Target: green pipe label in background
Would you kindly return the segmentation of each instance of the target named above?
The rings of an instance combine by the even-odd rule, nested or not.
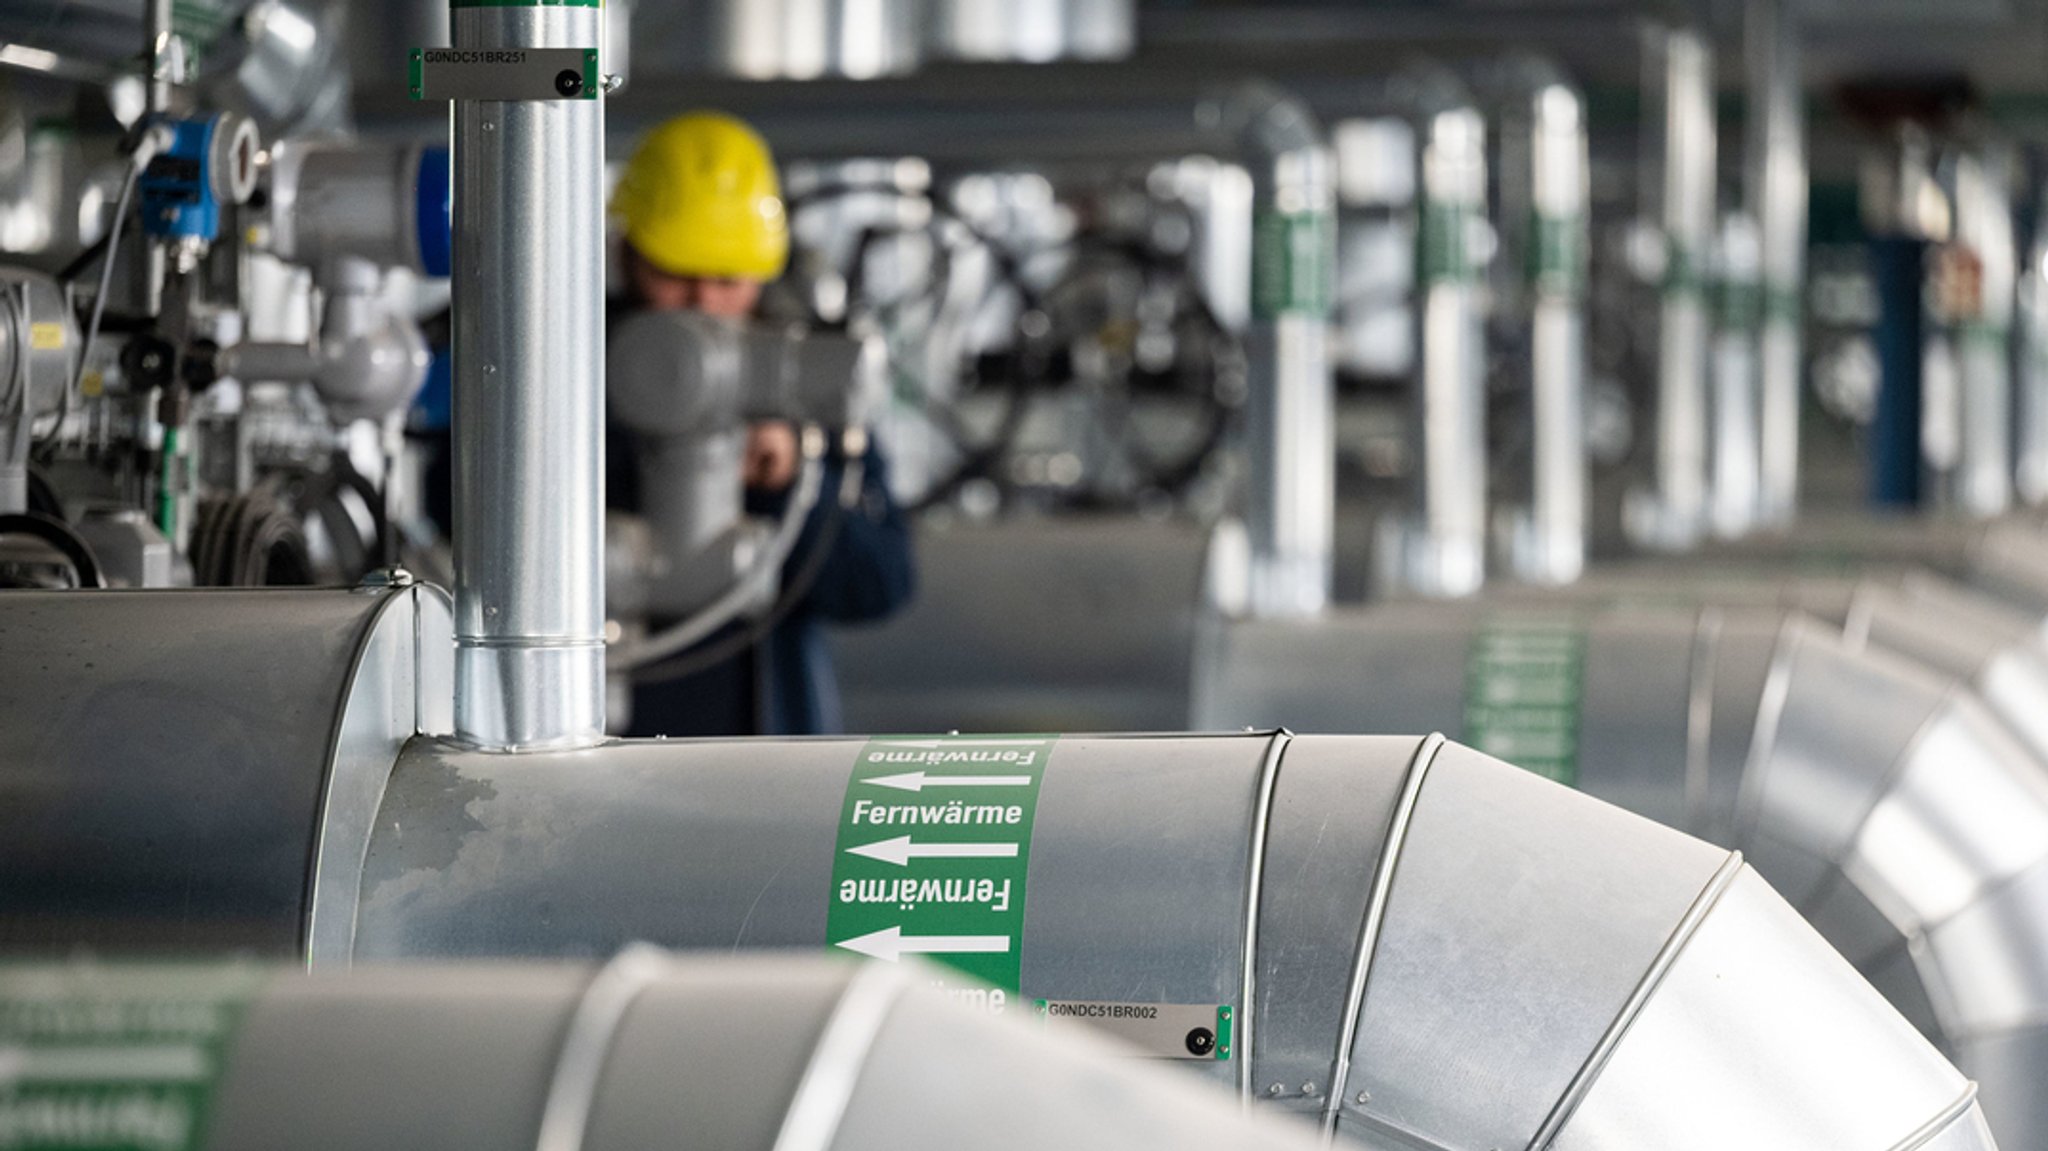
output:
[[[1333,221],[1327,212],[1287,213],[1264,209],[1255,218],[1253,242],[1252,307],[1255,318],[1268,319],[1287,313],[1327,316],[1334,291],[1331,254],[1334,248]]]
[[[271,969],[245,964],[119,966],[0,965],[0,1147],[10,1151],[196,1151],[203,1143],[215,1088],[223,1072],[226,1049],[246,1006],[270,976]]]
[[[1480,219],[1479,211],[1471,206],[1425,197],[1419,211],[1416,258],[1417,282],[1423,285],[1472,282],[1478,278],[1480,267],[1473,257],[1470,240]]]
[[[999,1014],[1013,1005],[1019,985],[1029,853],[1039,788],[1057,737],[967,737],[875,738],[862,747],[846,792],[838,834],[828,915],[828,939],[832,946],[891,962],[912,954],[940,961],[989,985],[948,991]]]
[[[1586,226],[1583,218],[1575,216],[1561,217],[1534,212],[1530,220],[1525,272],[1529,284],[1537,291],[1576,298],[1584,294],[1586,277]]]
[[[1498,619],[1487,622],[1475,636],[1468,657],[1463,740],[1475,749],[1568,786],[1576,786],[1585,636],[1578,624],[1554,619]]]

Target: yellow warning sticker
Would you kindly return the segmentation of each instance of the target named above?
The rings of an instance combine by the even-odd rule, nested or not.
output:
[[[40,351],[62,350],[66,344],[64,324],[55,322],[37,322],[30,325],[30,345],[32,349]]]

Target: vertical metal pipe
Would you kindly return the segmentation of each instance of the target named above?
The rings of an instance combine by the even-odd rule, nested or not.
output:
[[[1412,590],[1435,596],[1464,596],[1478,591],[1484,581],[1487,544],[1487,496],[1485,398],[1486,349],[1479,264],[1472,249],[1476,224],[1485,218],[1487,187],[1484,115],[1474,106],[1454,106],[1432,112],[1423,122],[1419,238],[1420,373],[1419,377],[1421,534],[1409,567]]]
[[[1663,242],[1656,377],[1654,485],[1652,491],[1631,508],[1631,529],[1648,546],[1675,549],[1696,545],[1705,526],[1708,489],[1708,315],[1704,267],[1716,222],[1716,139],[1713,53],[1709,42],[1697,29],[1654,25],[1647,30],[1645,56],[1651,71],[1644,84],[1652,102],[1646,116],[1653,140],[1646,151],[1645,196],[1654,207],[1654,225]]]
[[[1983,144],[1966,150],[1955,158],[1952,173],[1955,249],[1962,254],[1957,270],[1976,269],[1975,299],[1955,301],[1949,320],[1957,370],[1956,457],[1950,492],[1952,502],[1967,514],[1986,518],[2007,512],[2012,499],[2012,326],[2015,303],[2018,257],[2012,199],[2012,156],[2002,145]]]
[[[1803,374],[1803,298],[1807,241],[1808,174],[1802,60],[1796,15],[1784,0],[1749,0],[1745,17],[1749,104],[1746,200],[1761,236],[1762,315],[1758,346],[1761,387],[1759,512],[1762,523],[1783,526],[1796,512],[1799,468],[1799,429]]]
[[[1711,417],[1709,518],[1715,535],[1733,539],[1750,533],[1760,518],[1762,474],[1761,395],[1758,360],[1763,292],[1759,228],[1755,219],[1743,211],[1725,214],[1715,248],[1715,322],[1711,355],[1710,402]]]
[[[1522,553],[1519,575],[1532,582],[1559,584],[1575,581],[1583,571],[1587,549],[1589,490],[1584,408],[1586,366],[1584,345],[1586,266],[1589,250],[1588,142],[1582,95],[1568,84],[1554,81],[1537,89],[1533,101],[1531,248],[1528,255],[1531,301],[1532,490],[1527,548]]]
[[[455,463],[456,736],[479,747],[502,750],[573,745],[601,739],[604,709],[602,512],[603,308],[603,101],[577,99],[546,101],[459,101],[454,115],[453,184],[453,331]],[[453,43],[457,49],[598,48],[604,40],[599,0],[556,0],[512,5],[500,0],[450,0]]]
[[[2020,272],[2017,317],[2020,345],[2016,389],[2016,484],[2018,497],[2031,507],[2048,503],[2048,193],[2044,193],[2037,204],[2034,238]]]
[[[1253,84],[1233,96],[1227,109],[1243,161],[1252,175],[1254,215],[1252,321],[1246,335],[1248,377],[1247,432],[1250,477],[1248,529],[1251,539],[1250,610],[1264,617],[1312,615],[1324,610],[1329,598],[1334,528],[1334,423],[1332,382],[1326,344],[1335,260],[1335,177],[1333,161],[1316,120],[1302,104],[1272,89]]]

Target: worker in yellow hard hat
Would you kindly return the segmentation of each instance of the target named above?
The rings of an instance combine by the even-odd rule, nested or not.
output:
[[[872,621],[892,613],[910,598],[915,584],[908,528],[888,490],[884,460],[871,447],[863,462],[861,497],[826,530],[827,503],[814,508],[788,563],[818,566],[801,600],[761,641],[685,677],[644,677],[633,686],[633,735],[807,734],[840,730],[837,692],[821,623]],[[617,309],[692,310],[736,320],[753,315],[766,285],[781,276],[790,252],[789,228],[775,164],[763,139],[744,122],[727,115],[699,110],[663,122],[641,141],[622,174],[611,201],[626,295]],[[788,423],[773,421],[749,426],[742,468],[750,514],[776,516],[785,508],[799,464],[798,436]],[[637,477],[629,462],[631,443],[615,443],[609,461],[610,504],[625,511],[638,511]],[[847,462],[835,444],[819,490],[839,491]],[[732,637],[721,632],[699,647],[715,652]]]

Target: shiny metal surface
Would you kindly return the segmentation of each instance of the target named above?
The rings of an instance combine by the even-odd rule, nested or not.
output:
[[[269,187],[270,249],[286,260],[317,269],[344,256],[365,260],[381,267],[405,267],[423,273],[417,204],[420,169],[427,150],[419,145],[339,144],[328,141],[289,139],[272,147]]]
[[[82,945],[159,954],[228,947],[287,957],[332,929],[325,909],[350,903],[368,824],[396,749],[417,730],[445,730],[446,705],[418,692],[413,653],[425,649],[428,675],[447,632],[446,608],[428,591],[387,592],[217,591],[9,592],[0,604],[0,710],[0,840],[0,943],[17,952],[67,952]]]
[[[1967,312],[1950,317],[1956,385],[1946,413],[1931,410],[1926,418],[1930,424],[1945,415],[1953,430],[1952,453],[1928,461],[1945,480],[1944,494],[1949,505],[1978,518],[2001,515],[2011,506],[2014,477],[2012,448],[2013,400],[2011,332],[2016,308],[2019,260],[2012,201],[2016,159],[2008,148],[1985,143],[1962,151],[1949,164],[1948,180],[1954,213],[1954,243],[1974,260],[1979,282]]]
[[[1760,376],[1760,518],[1765,525],[1789,523],[1798,505],[1800,462],[1800,408],[1804,367],[1803,297],[1807,243],[1808,174],[1802,42],[1796,6],[1783,0],[1746,0],[1743,32],[1749,106],[1759,112],[1747,118],[1744,200],[1760,231],[1763,304],[1757,353]]]
[[[1592,1147],[1660,1146],[1686,1149],[1825,1146],[1890,1148],[1914,1145],[1910,1137],[1969,1096],[1969,1084],[1877,997],[1753,872],[1738,876],[1632,1022],[1599,1079],[1553,1145],[1561,1151]],[[1757,1109],[1727,1108],[1726,1098],[1759,1096],[1781,1104]],[[1982,1132],[1964,1145],[1991,1146]],[[1827,1065],[1831,1073],[1813,1078],[1807,1069]]]
[[[1605,1077],[1631,1062],[1638,1027],[1658,1015],[1665,987],[1699,964],[1687,939],[1709,939],[1723,905],[1700,900],[1711,881],[1754,884],[1773,938],[1742,943],[1830,986],[1816,993],[1887,1044],[1870,1048],[1871,1083],[1913,1085],[1880,1102],[1824,1059],[1789,1060],[1768,1083],[1744,1082],[1715,1098],[1728,1111],[1816,1096],[1825,1102],[1806,1121],[1857,1130],[1940,1096],[1914,1124],[1932,1121],[1958,1077],[1801,926],[1726,854],[1452,744],[1423,753],[1417,739],[1248,736],[1062,739],[1046,774],[1036,817],[1020,997],[1229,1004],[1252,986],[1249,1064],[1218,1061],[1195,1070],[1296,1113],[1336,1112],[1339,1131],[1377,1146],[1530,1146],[1548,1129],[1582,1146],[1622,1147],[1581,1117],[1602,1114]],[[365,869],[356,957],[601,953],[632,935],[703,949],[822,947],[841,792],[861,743],[857,740],[630,742],[505,758],[421,740],[399,762]],[[1721,988],[1717,1019],[1745,1034],[1767,1033],[1778,1020],[1747,1017],[1749,1001],[1781,1004],[1809,992],[1758,986],[1772,965],[1760,962],[1737,988]],[[1735,1050],[1712,1043],[1697,1058],[1728,1061]],[[884,1100],[857,1092],[847,1117]],[[1685,1138],[1637,1129],[1647,1146]],[[1240,970],[1250,946],[1257,979]]]
[[[1218,110],[1228,141],[1253,178],[1253,219],[1308,220],[1312,249],[1294,253],[1296,227],[1257,227],[1254,233],[1254,267],[1293,269],[1304,263],[1320,280],[1305,298],[1254,316],[1244,338],[1247,372],[1245,439],[1249,458],[1248,529],[1251,544],[1250,609],[1261,616],[1304,616],[1321,611],[1328,602],[1333,563],[1334,511],[1334,394],[1327,349],[1330,282],[1335,264],[1335,170],[1321,127],[1306,106],[1279,90],[1257,84],[1238,89]],[[1291,246],[1287,252],[1269,250],[1277,243]]]
[[[456,728],[459,737],[481,747],[505,749],[588,744],[601,738],[604,720],[603,440],[603,100],[459,102],[454,115],[454,325]],[[602,40],[602,9],[573,7],[472,7],[451,12],[456,48],[599,47]]]
[[[1976,695],[2035,756],[2048,764],[2048,647],[2043,646],[2040,620],[1941,580],[1923,579],[1896,587],[1872,586],[1859,589],[1844,630],[1853,641],[1866,642],[1907,655],[1970,686]]]
[[[1002,1149],[1058,1146],[1100,1151],[1179,1145],[1304,1149],[1316,1146],[1312,1132],[1242,1115],[1225,1094],[1138,1060],[1078,1029],[1047,1028],[977,1017],[925,985],[936,969],[863,967],[817,959],[678,958],[640,949],[598,970],[571,964],[407,967],[360,972],[345,978],[274,977],[258,992],[236,1031],[209,1118],[205,1146],[222,1151],[291,1145],[321,1151],[433,1145],[457,1151],[613,1151],[678,1144],[785,1151],[929,1151],[966,1145]],[[593,1018],[598,1005],[611,1017],[588,1069],[588,1097],[573,1126],[545,1125],[540,1103],[584,1050],[561,1042],[566,1028]]]
[[[1186,727],[1187,693],[1205,581],[1207,534],[1194,527],[1123,520],[1071,518],[995,525],[920,526],[915,542],[919,569],[918,596],[902,613],[877,627],[839,630],[830,636],[849,730],[871,732],[932,731],[1069,731],[1170,730]]]
[[[25,269],[0,267],[0,514],[20,513],[28,509],[28,457],[36,421],[65,407],[73,380],[80,343],[77,323],[67,303],[67,291],[53,278]]]
[[[1060,59],[1110,60],[1130,55],[1135,43],[1137,21],[1136,0],[936,0],[926,32],[929,48],[935,57],[958,60],[1043,62]]]
[[[1590,485],[1585,426],[1585,258],[1590,249],[1588,145],[1583,95],[1559,75],[1536,87],[1530,99],[1531,198],[1539,246],[1555,237],[1564,247],[1555,269],[1545,269],[1540,251],[1525,264],[1542,269],[1531,284],[1530,383],[1533,414],[1532,485],[1525,539],[1516,540],[1514,570],[1521,580],[1544,584],[1569,584],[1584,572],[1589,526]]]
[[[1758,361],[1759,319],[1748,314],[1741,301],[1761,297],[1761,241],[1756,220],[1743,212],[1728,212],[1722,216],[1713,255],[1717,304],[1712,336],[1709,406],[1711,412],[1708,517],[1714,536],[1737,539],[1753,530],[1760,517],[1761,453],[1761,401]]]
[[[1654,484],[1632,511],[1634,535],[1650,547],[1685,548],[1697,542],[1705,528],[1708,491],[1708,320],[1702,273],[1711,246],[1716,214],[1716,138],[1713,103],[1715,61],[1711,43],[1699,30],[1655,24],[1645,32],[1645,93],[1654,101],[1655,119],[1647,117],[1644,192],[1652,196],[1645,218],[1662,241],[1664,264],[1657,338]]]
[[[1551,607],[1552,617],[1575,601],[1584,644],[1574,773],[1581,789],[1735,847],[1926,1032],[1968,1059],[1965,1070],[1991,1084],[2031,1083],[2039,1071],[2040,1045],[2013,1039],[2048,1016],[2048,834],[2048,770],[1955,679],[1780,608],[1603,607],[1568,597]],[[1471,686],[1459,672],[1489,623],[1534,617],[1535,606],[1391,606],[1317,622],[1224,623],[1203,647],[1194,710],[1197,724],[1283,723],[1300,730],[1390,730],[1422,722],[1457,731]],[[1635,1118],[1685,1093],[1664,1069],[1625,1071],[1633,1102],[1595,1087],[1579,1114],[1621,1138]],[[2007,1145],[2032,1146],[2047,1134],[2026,1090],[1992,1088],[1989,1114]],[[1692,1010],[1657,1025],[1691,1042],[1717,1033],[1711,1016]],[[1711,1073],[1745,1082],[1744,1038],[1731,1034]],[[1856,601],[1859,620],[1895,593],[1866,587]],[[1704,1140],[1754,1138],[1706,1124]],[[1614,1051],[1624,1064],[1638,1034],[1633,1026]]]

